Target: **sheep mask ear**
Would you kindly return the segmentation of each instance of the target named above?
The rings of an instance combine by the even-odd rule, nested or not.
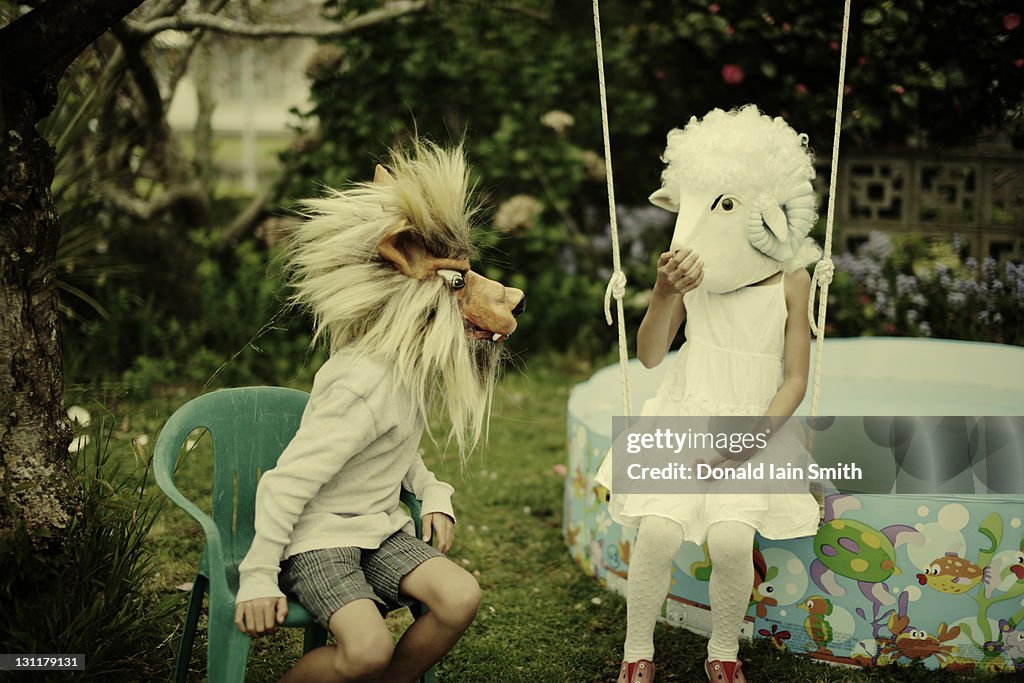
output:
[[[678,213],[679,209],[678,203],[672,198],[671,194],[667,188],[662,187],[650,195],[648,199],[654,205],[671,212]]]
[[[409,278],[423,280],[435,276],[438,270],[450,270],[465,273],[471,268],[468,259],[443,258],[435,256],[428,251],[422,239],[408,219],[403,218],[394,225],[378,240],[377,249],[379,256]],[[376,165],[373,183],[387,185],[394,184],[395,180],[383,166]]]
[[[757,197],[753,202],[748,225],[748,237],[751,245],[763,253],[783,263],[795,257],[813,226],[816,203],[813,187],[805,171],[800,170],[791,175],[778,199],[767,194]]]

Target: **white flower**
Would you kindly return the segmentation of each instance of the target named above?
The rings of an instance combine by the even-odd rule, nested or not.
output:
[[[149,441],[148,435],[144,434],[141,434],[133,439],[138,445],[143,446],[147,445]]]
[[[91,416],[87,409],[77,405],[67,408],[67,412],[69,419],[73,422],[77,422],[82,427],[88,427],[91,421]]]
[[[560,110],[551,110],[542,115],[539,120],[541,124],[550,128],[560,135],[564,134],[566,130],[574,125],[574,118],[569,114]]]
[[[68,448],[69,453],[77,453],[83,450],[88,445],[90,438],[88,435],[82,435],[73,439]]]
[[[493,219],[493,225],[496,230],[503,233],[512,233],[533,227],[536,217],[543,209],[542,203],[534,197],[526,194],[520,194],[512,197],[501,204]]]
[[[595,605],[601,605],[603,600],[599,597],[595,597],[591,599],[591,603]]]

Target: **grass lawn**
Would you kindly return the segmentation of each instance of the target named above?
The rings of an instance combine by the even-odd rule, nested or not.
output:
[[[479,616],[463,639],[439,666],[439,681],[457,683],[582,683],[615,681],[625,629],[625,601],[586,576],[570,559],[560,532],[563,478],[552,469],[566,458],[566,404],[571,387],[589,374],[591,369],[556,357],[509,369],[496,404],[489,443],[462,472],[455,456],[444,458],[424,439],[427,464],[456,487],[455,505],[458,522],[452,558],[477,575],[484,594]],[[955,676],[913,667],[865,672],[813,663],[802,656],[779,654],[762,641],[742,648],[746,674],[751,681],[953,681]],[[203,545],[200,529],[184,513],[169,504],[160,513],[149,540],[160,570],[147,590],[180,602],[179,628],[186,594],[177,587],[191,580]],[[190,397],[184,390],[169,389],[162,398],[122,399],[114,406],[116,453],[130,459],[129,438],[146,433],[151,450],[155,434],[171,411]],[[658,681],[702,681],[705,639],[661,624],[656,630]],[[273,681],[289,668],[301,650],[301,632],[289,629],[255,642],[249,661],[249,681]],[[209,497],[209,445],[201,443],[180,470],[179,485],[193,499]],[[192,660],[193,680],[204,680],[205,640],[200,632]],[[410,618],[406,611],[389,616],[397,636]],[[168,639],[166,652],[152,654],[172,660],[179,633]]]

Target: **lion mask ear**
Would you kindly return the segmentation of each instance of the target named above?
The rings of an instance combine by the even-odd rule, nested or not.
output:
[[[403,219],[385,233],[378,242],[377,247],[380,257],[391,264],[404,275],[411,278],[423,280],[434,276],[439,269],[447,269],[463,273],[471,268],[468,258],[451,258],[435,256],[428,251],[420,236],[416,234],[407,219]]]
[[[394,179],[386,169],[386,168],[379,164],[377,164],[375,168],[373,182],[379,184],[394,184]]]
[[[383,259],[389,262],[405,275],[415,279],[425,279],[434,273],[434,259],[427,251],[419,237],[410,230],[411,226],[405,218],[394,226],[379,240],[377,245],[378,253]]]

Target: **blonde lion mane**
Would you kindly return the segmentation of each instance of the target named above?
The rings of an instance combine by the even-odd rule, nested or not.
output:
[[[380,357],[391,369],[395,380],[410,390],[415,408],[426,423],[432,407],[444,406],[451,424],[448,441],[456,441],[462,463],[486,433],[501,346],[467,339],[458,300],[441,276],[420,280],[406,276],[378,255],[378,242],[404,219],[433,256],[459,258],[472,254],[471,225],[477,210],[461,144],[448,150],[427,141],[415,139],[409,151],[393,148],[385,165],[393,180],[383,182],[359,182],[341,190],[329,190],[325,197],[303,200],[300,211],[304,220],[292,235],[287,256],[292,301],[311,310],[315,322],[313,343],[325,342],[332,354],[343,349],[359,355]]]

